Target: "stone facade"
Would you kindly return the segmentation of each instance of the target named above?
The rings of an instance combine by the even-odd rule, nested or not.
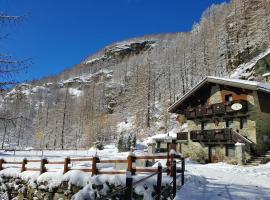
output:
[[[233,92],[233,91],[221,89],[219,85],[215,85],[211,87],[210,96],[207,103],[210,105],[225,102],[225,95],[229,94],[233,94],[233,100],[238,99],[247,101],[248,111],[241,115],[235,114],[230,116],[233,122],[230,127],[234,130],[239,132],[242,135],[246,137],[253,142],[256,146],[256,151],[260,154],[266,150],[270,149],[270,113],[264,113],[260,107],[260,104],[257,91],[249,91],[245,94],[238,94]],[[221,129],[226,128],[226,121],[229,116],[220,116],[207,119],[206,117],[203,121],[207,123],[204,124],[204,129],[208,130],[213,129]],[[202,128],[202,119],[196,119],[192,120],[187,120],[188,126],[188,131],[197,130],[201,130]],[[226,148],[221,145],[219,146],[212,146],[211,150],[214,155],[217,151],[225,155],[226,153]],[[241,121],[241,117],[245,116],[247,120],[245,127],[240,127]],[[216,120],[219,123],[215,123]]]
[[[247,100],[248,104],[247,121],[247,126],[240,129],[240,117],[232,115],[233,123],[231,128],[235,130],[239,130],[239,133],[247,137],[255,143],[257,142],[257,125],[256,127],[258,113],[261,113],[260,109],[258,106],[257,93],[258,92],[254,91],[243,97],[242,98]],[[229,93],[230,91],[221,91],[219,87],[220,86],[213,86],[211,90],[211,95],[209,99],[209,105],[210,105],[223,102],[222,92],[225,93]],[[215,117],[215,118],[207,121],[207,125],[204,129],[221,129],[226,128],[226,119],[222,117]],[[189,131],[194,130],[201,130],[201,120],[196,119],[194,120],[187,120],[188,126]],[[214,123],[214,119],[218,120],[218,124]]]
[[[261,110],[257,93],[256,92],[254,96],[255,102],[255,111],[254,115],[256,122],[256,138],[257,150],[260,152],[258,153],[263,152],[266,150],[270,149],[270,113],[267,113],[261,112]]]

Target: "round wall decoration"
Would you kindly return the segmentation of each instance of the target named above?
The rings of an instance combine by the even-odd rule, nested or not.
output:
[[[238,103],[235,103],[231,106],[232,110],[233,110],[237,111],[242,109],[243,108],[242,104]]]

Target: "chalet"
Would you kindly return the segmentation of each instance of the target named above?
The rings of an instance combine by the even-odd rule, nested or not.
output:
[[[211,162],[217,159],[215,153],[217,149],[223,151],[226,156],[231,157],[235,155],[235,144],[244,144],[244,150],[248,155],[259,154],[270,149],[270,84],[252,81],[233,79],[229,79],[213,77],[207,77],[198,84],[168,108],[168,112],[178,114],[188,125],[188,131],[177,133],[177,142],[186,141],[195,142],[200,144],[204,147],[208,148],[209,160]]]

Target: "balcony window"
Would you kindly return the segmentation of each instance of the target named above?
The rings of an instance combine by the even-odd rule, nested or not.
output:
[[[201,130],[208,130],[210,128],[209,123],[210,122],[202,121],[201,124]]]
[[[240,129],[246,128],[247,126],[247,118],[245,117],[241,118],[240,119]]]

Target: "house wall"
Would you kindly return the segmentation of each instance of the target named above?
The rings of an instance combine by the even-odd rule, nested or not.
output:
[[[255,103],[256,117],[256,121],[257,127],[256,125],[257,137],[257,151],[260,153],[270,149],[270,113],[262,112],[262,108],[261,108],[257,92],[255,92]]]
[[[218,103],[221,103],[222,101],[222,97],[220,89],[220,86],[218,85],[214,85],[216,86],[212,86],[211,89],[211,93],[210,93],[211,95],[209,99],[208,100],[208,104],[210,105]]]
[[[234,95],[233,96],[233,100],[238,100],[240,99],[248,101],[247,125],[244,129],[240,129],[240,117],[238,116],[234,116],[232,115],[233,120],[233,124],[232,126],[233,130],[239,130],[239,133],[247,137],[255,143],[257,142],[256,129],[256,116],[258,112],[258,107],[254,106],[259,104],[258,103],[258,99],[255,103],[255,98],[257,95],[255,91],[251,91],[247,94],[237,94],[234,92],[227,90],[222,89],[221,91],[220,86],[216,85],[217,86],[212,86],[211,91],[211,95],[208,100],[209,105],[217,103],[220,103],[225,102],[225,95],[230,94]],[[219,129],[226,128],[226,118],[222,117],[216,117],[208,120],[208,127],[205,129]],[[188,126],[189,131],[196,130],[201,130],[201,122],[200,118],[195,120],[187,120]],[[214,119],[217,119],[219,121],[218,125],[214,123]]]

